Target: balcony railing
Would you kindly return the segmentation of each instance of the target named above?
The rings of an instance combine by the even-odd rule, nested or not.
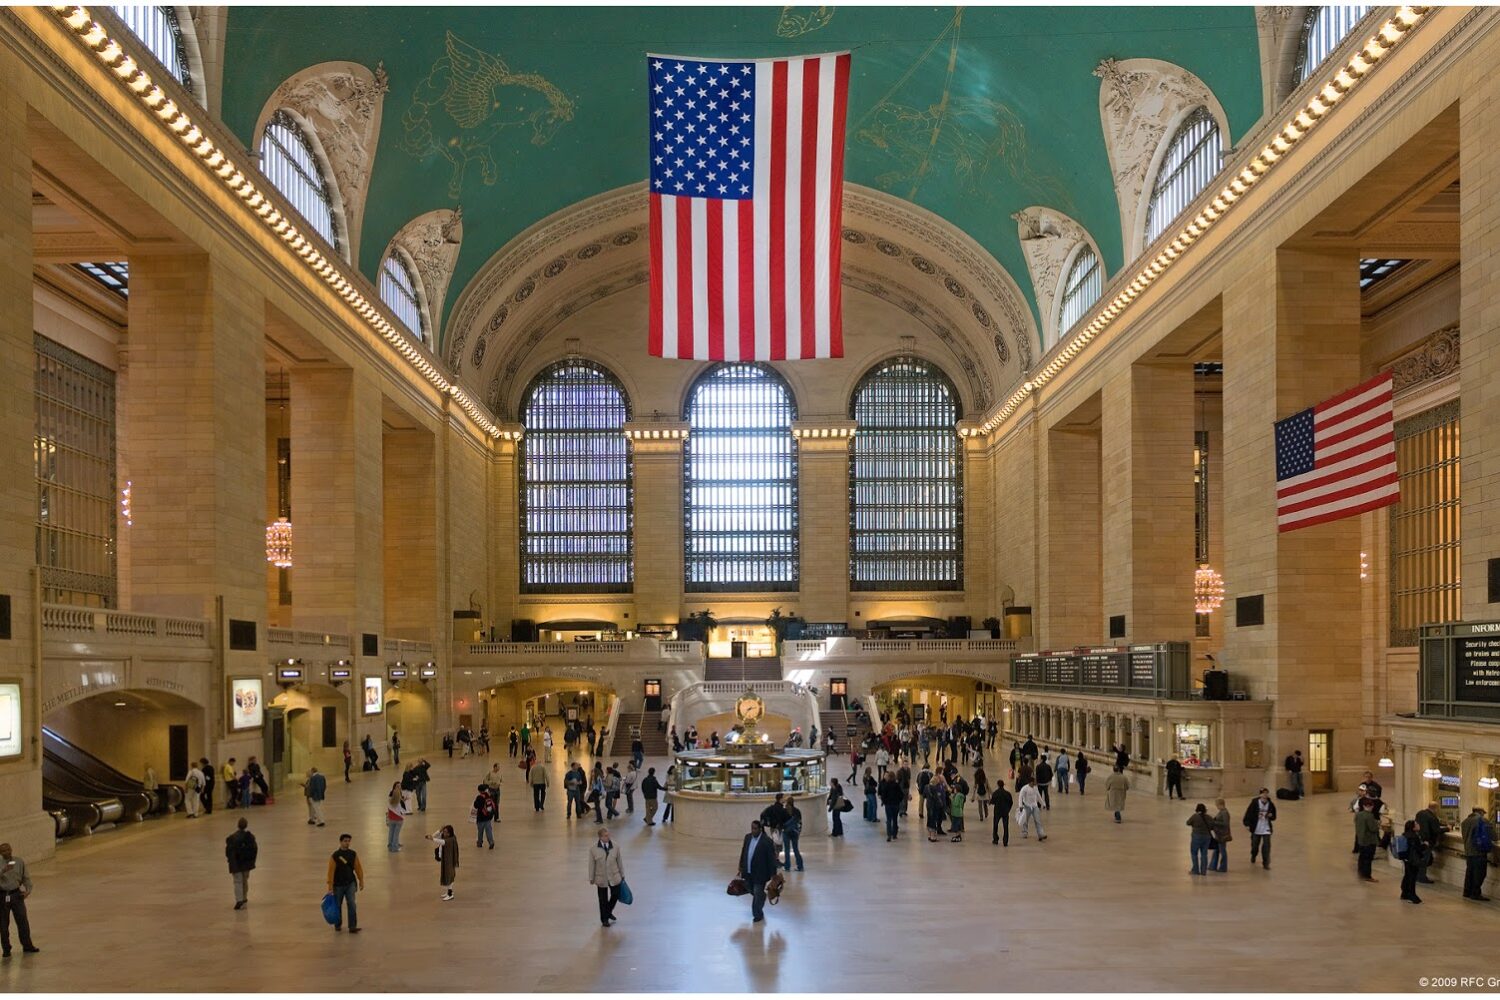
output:
[[[86,637],[132,637],[174,643],[205,645],[210,643],[211,623],[204,619],[185,618],[86,608],[69,605],[45,604],[42,608],[42,624],[44,635],[53,638],[84,641]]]
[[[832,638],[823,640],[795,640],[784,643],[782,662],[816,660],[847,657],[878,657],[890,655],[934,654],[984,657],[1009,656],[1018,652],[1018,641],[1005,639],[904,639],[874,640],[847,638]]]

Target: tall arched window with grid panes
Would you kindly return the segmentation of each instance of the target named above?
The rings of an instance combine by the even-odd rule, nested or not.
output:
[[[322,238],[342,254],[341,238],[329,180],[325,175],[302,123],[286,110],[282,109],[275,112],[265,126],[260,145],[261,170],[266,177]]]
[[[1306,82],[1374,7],[1370,5],[1331,5],[1309,8],[1303,27],[1298,53],[1295,78],[1298,85]]]
[[[684,568],[686,592],[740,592],[793,591],[799,586],[797,449],[791,432],[797,405],[782,378],[767,366],[749,363],[724,363],[708,368],[691,387],[684,415],[690,430],[684,453]]]
[[[632,590],[633,487],[632,462],[623,424],[630,419],[630,403],[618,379],[606,368],[588,360],[570,359],[550,365],[534,378],[522,397],[520,416],[524,431],[520,447],[520,517],[521,589],[522,593],[620,593]]]
[[[849,407],[858,427],[850,450],[850,590],[957,590],[963,587],[963,483],[961,442],[956,427],[961,412],[955,387],[943,372],[932,363],[913,357],[895,357],[874,367],[858,382]]]
[[[1161,161],[1149,199],[1145,229],[1145,241],[1148,245],[1161,236],[1190,203],[1206,188],[1220,170],[1222,157],[1222,139],[1217,121],[1207,108],[1200,106],[1187,116],[1172,135]]]
[[[400,248],[391,248],[382,265],[379,282],[379,292],[382,300],[405,327],[424,342],[430,344],[429,325],[419,278],[416,270],[409,256]]]
[[[169,6],[139,5],[111,5],[110,9],[131,31],[179,83],[191,91],[193,86],[182,29],[177,8]]]
[[[1104,277],[1103,269],[1098,256],[1089,244],[1083,242],[1075,251],[1061,287],[1055,337],[1060,338],[1094,306],[1103,290]]]

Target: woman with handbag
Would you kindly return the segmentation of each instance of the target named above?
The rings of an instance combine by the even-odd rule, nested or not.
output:
[[[843,807],[846,803],[842,786],[837,779],[831,779],[830,788],[827,799],[827,807],[832,817],[831,837],[842,837],[844,833],[842,821]]]
[[[614,910],[620,899],[625,880],[620,848],[613,844],[607,828],[601,828],[595,844],[590,848],[589,859],[588,880],[596,889],[602,926],[608,927],[615,921]]]
[[[388,829],[388,851],[393,853],[401,851],[400,834],[405,814],[403,810],[401,784],[398,780],[393,786],[388,798],[386,821]]]
[[[868,822],[878,822],[878,784],[871,767],[866,766],[863,777],[864,805],[863,819]]]
[[[448,902],[454,898],[453,885],[456,880],[456,871],[458,866],[459,846],[455,831],[451,825],[446,825],[437,833],[426,837],[433,842],[435,859],[440,865],[440,886],[445,890],[440,899]]]

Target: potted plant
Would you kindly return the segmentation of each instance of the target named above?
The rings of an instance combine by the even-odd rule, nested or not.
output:
[[[686,641],[695,641],[707,643],[711,631],[718,626],[718,622],[710,609],[691,612],[679,625],[679,632],[682,639]]]
[[[993,616],[985,618],[982,622],[982,627],[989,630],[990,636],[993,640],[1000,638],[1001,623],[999,619]]]
[[[795,638],[800,636],[805,622],[801,617],[783,614],[780,607],[776,607],[764,624],[775,634],[778,655],[782,650],[783,642],[788,638]]]

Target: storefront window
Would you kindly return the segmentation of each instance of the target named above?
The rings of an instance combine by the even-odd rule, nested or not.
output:
[[[1427,801],[1436,801],[1439,807],[1438,813],[1444,823],[1455,827],[1461,822],[1460,807],[1462,780],[1460,764],[1456,760],[1434,756],[1422,773],[1423,783],[1428,795]]]
[[[1181,763],[1187,767],[1200,767],[1213,766],[1210,756],[1210,728],[1208,724],[1188,723],[1178,723],[1175,727],[1175,753]]]

